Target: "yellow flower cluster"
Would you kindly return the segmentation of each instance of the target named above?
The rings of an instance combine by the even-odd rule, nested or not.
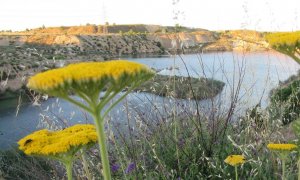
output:
[[[128,76],[138,79],[141,78],[138,76],[151,76],[155,73],[144,65],[137,63],[124,60],[111,60],[113,61],[99,62],[89,62],[73,64],[67,66],[62,68],[50,70],[36,75],[30,78],[27,85],[29,88],[43,92],[50,92],[57,89],[64,87],[68,85],[72,85],[76,84],[83,88],[86,85],[83,83],[93,83],[100,82],[106,78],[110,78],[116,81],[122,81],[121,77]]]
[[[245,161],[245,157],[242,155],[231,155],[227,157],[224,161],[226,163],[232,166],[236,166],[244,163]]]
[[[271,143],[266,146],[271,150],[287,151],[289,151],[293,150],[297,148],[297,145],[293,144],[271,144]]]
[[[295,31],[297,32],[279,32],[266,34],[265,38],[266,38],[269,43],[273,46],[283,45],[294,46],[299,42],[300,42],[300,31]]]
[[[72,126],[63,130],[55,131],[49,131],[45,129],[37,131],[23,138],[18,142],[20,150],[24,151],[28,155],[54,155],[62,153],[66,153],[74,147],[76,147],[97,142],[97,137],[96,130],[94,125],[86,124],[79,124]]]

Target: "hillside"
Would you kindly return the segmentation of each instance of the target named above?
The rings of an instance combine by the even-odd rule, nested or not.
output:
[[[182,27],[173,27],[153,25],[98,25],[89,25],[85,26],[57,27],[41,28],[18,32],[4,32],[0,33],[0,47],[4,47],[10,51],[1,51],[0,60],[9,61],[11,60],[9,53],[13,53],[15,59],[26,59],[26,57],[20,57],[16,56],[17,52],[29,48],[34,48],[47,59],[76,59],[83,60],[93,58],[100,59],[104,59],[131,54],[160,54],[169,51],[197,52],[216,51],[230,51],[234,50],[243,51],[253,51],[266,50],[268,46],[261,33],[254,31],[229,31],[217,32],[201,29],[197,29]]]

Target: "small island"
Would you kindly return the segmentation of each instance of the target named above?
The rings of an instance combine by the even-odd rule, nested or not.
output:
[[[200,100],[210,98],[215,96],[222,91],[225,84],[224,82],[219,81],[207,78],[199,78],[189,77],[175,76],[161,75],[157,74],[155,77],[141,85],[137,90],[138,91],[146,92],[161,96],[168,97],[173,97],[181,99],[191,99]],[[173,89],[175,84],[175,90]]]

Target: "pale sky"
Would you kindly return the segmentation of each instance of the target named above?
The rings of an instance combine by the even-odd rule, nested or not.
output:
[[[84,25],[88,23],[93,24],[103,24],[106,22],[120,24],[145,24],[168,25],[174,25],[178,23],[183,26],[196,27],[212,30],[239,29],[251,29],[261,31],[294,31],[300,29],[300,0],[179,0],[179,2],[174,4],[173,2],[178,0],[0,0],[0,30],[24,30],[27,28],[36,28],[45,25],[46,27],[57,26]],[[173,20],[175,16],[174,12],[180,12],[177,20]]]

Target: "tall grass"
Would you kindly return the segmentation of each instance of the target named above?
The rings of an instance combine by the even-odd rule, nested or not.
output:
[[[30,179],[34,180],[47,179],[54,179],[59,177],[63,174],[58,170],[58,165],[41,158],[35,157],[29,157],[27,156],[22,152],[16,149],[11,149],[13,150],[1,151],[0,152],[0,178],[7,179]]]
[[[246,64],[242,64],[236,68],[241,73],[236,79],[237,84],[230,88],[230,97],[229,107],[223,109],[221,103],[217,98],[210,98],[208,101],[210,104],[209,108],[203,108],[198,101],[189,100],[188,102],[176,99],[171,96],[158,108],[154,100],[150,99],[148,103],[154,105],[145,109],[134,108],[136,116],[131,118],[131,122],[127,124],[129,130],[125,132],[121,130],[118,131],[118,125],[113,125],[117,129],[113,136],[120,138],[113,142],[117,145],[118,152],[122,152],[121,162],[127,161],[127,164],[134,161],[136,166],[136,170],[130,174],[123,174],[130,177],[140,178],[175,179],[179,178],[188,179],[227,179],[234,176],[234,169],[230,168],[224,163],[224,159],[230,154],[235,153],[244,154],[249,161],[242,168],[241,178],[257,179],[267,177],[270,179],[279,178],[272,172],[277,171],[275,162],[270,162],[271,156],[265,146],[271,141],[277,141],[281,139],[281,127],[278,122],[271,124],[269,120],[269,114],[258,106],[248,111],[245,117],[234,118],[235,110],[239,104],[240,91],[245,71],[243,66]],[[234,82],[230,82],[228,77],[228,83],[234,84]],[[127,110],[128,116],[132,116]],[[187,82],[186,86],[191,85]],[[275,156],[272,160],[276,161]]]

